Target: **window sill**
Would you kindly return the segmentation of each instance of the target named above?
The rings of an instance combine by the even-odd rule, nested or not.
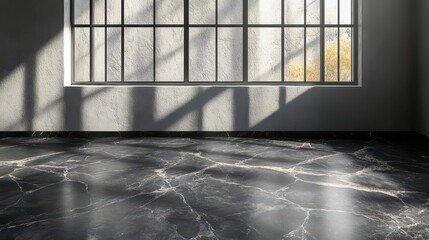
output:
[[[190,83],[185,85],[182,83],[163,83],[165,84],[160,83],[154,84],[146,83],[142,84],[134,83],[129,83],[125,84],[121,83],[103,83],[99,84],[95,83],[77,83],[69,85],[65,85],[66,88],[101,88],[99,87],[106,88],[167,88],[176,87],[183,88],[193,88],[197,87],[202,88],[263,88],[282,87],[289,88],[289,87],[294,88],[349,88],[362,87],[362,83],[350,82],[345,83],[318,83],[320,84],[314,83],[251,83],[253,84],[245,83],[237,83],[233,84],[229,83],[225,84],[216,83],[218,84],[208,83],[203,84],[201,83]]]

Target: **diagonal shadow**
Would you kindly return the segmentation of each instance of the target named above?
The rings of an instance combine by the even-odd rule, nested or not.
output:
[[[154,101],[148,100],[148,96],[151,97],[156,97],[153,92],[153,88],[143,88],[143,90],[139,88],[133,89],[133,99],[138,100],[142,100],[143,105],[136,102],[133,106],[133,130],[139,129],[144,130],[156,131],[167,130],[174,124],[182,119],[188,114],[198,109],[202,108],[209,102],[217,96],[227,90],[227,88],[210,88],[202,91],[197,94],[193,99],[178,107],[171,113],[167,116],[159,120],[155,121],[153,113],[146,112],[144,115],[139,115],[143,112],[147,110],[142,107],[154,104]],[[150,110],[154,111],[154,108],[147,108]],[[200,114],[199,118],[200,120],[202,116]],[[146,119],[143,117],[148,117]]]
[[[27,60],[25,64],[24,95],[24,105],[22,121],[25,121],[25,128],[28,130],[32,130],[34,126],[33,125],[34,118],[36,113],[35,112],[36,91],[35,88],[35,74],[36,60],[34,55]]]
[[[56,0],[40,0],[36,1],[22,0],[2,0],[0,3],[0,30],[1,34],[0,41],[0,83],[6,79],[9,74],[19,66],[35,56],[38,50],[44,46],[53,38],[63,31],[63,2]]]

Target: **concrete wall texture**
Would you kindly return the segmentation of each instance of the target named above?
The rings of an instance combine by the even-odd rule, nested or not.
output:
[[[429,19],[428,10],[429,12],[429,1],[423,0],[419,0],[419,33],[418,35],[419,61],[418,69],[419,67],[419,74],[417,88],[417,102],[418,112],[417,125],[418,131],[429,137],[429,67],[429,26],[428,28]]]
[[[1,0],[0,8],[0,131],[200,131],[406,131],[415,130],[416,50],[414,46],[416,42],[415,25],[417,8],[408,0],[363,0],[362,34],[362,87],[151,87],[64,87],[63,70],[63,2],[56,0]]]

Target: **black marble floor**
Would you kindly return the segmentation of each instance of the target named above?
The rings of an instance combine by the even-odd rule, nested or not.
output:
[[[392,143],[386,140],[276,140],[236,138],[206,138],[202,139],[150,138],[126,139],[120,138],[81,139],[45,138],[2,138],[0,144],[0,239],[231,239],[339,239],[343,240],[364,239],[429,239],[429,148],[417,145]]]

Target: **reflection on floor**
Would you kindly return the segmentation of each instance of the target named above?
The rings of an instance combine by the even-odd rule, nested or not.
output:
[[[283,140],[219,138],[188,139],[170,138],[146,138],[134,139],[112,138],[87,139],[37,138],[0,138],[0,239],[228,239],[425,239],[429,239],[429,148],[388,142],[387,140]]]

